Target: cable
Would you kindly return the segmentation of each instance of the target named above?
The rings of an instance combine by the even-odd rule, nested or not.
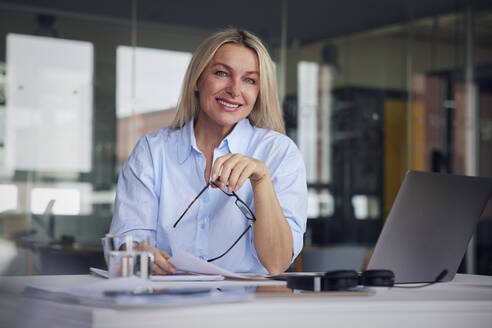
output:
[[[449,270],[444,269],[438,274],[436,278],[433,282],[427,283],[421,285],[413,286],[398,286],[394,285],[393,288],[407,288],[405,289],[419,288],[426,287],[435,284],[439,282],[447,275],[448,271]]]

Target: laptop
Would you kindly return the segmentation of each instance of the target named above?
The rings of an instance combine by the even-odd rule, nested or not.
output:
[[[395,275],[395,283],[410,283],[433,282],[439,277],[441,281],[449,281],[453,279],[462,259],[482,213],[489,199],[492,195],[492,179],[488,178],[413,171],[408,171],[402,183],[375,247],[367,268],[368,270],[383,269],[388,269],[393,271]]]

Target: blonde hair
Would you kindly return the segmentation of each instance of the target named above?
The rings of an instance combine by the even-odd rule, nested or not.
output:
[[[213,58],[217,50],[224,44],[231,43],[242,45],[254,51],[258,55],[260,77],[259,92],[256,102],[252,111],[248,117],[252,125],[262,128],[267,128],[285,134],[285,125],[283,120],[277,93],[277,83],[273,64],[269,54],[259,38],[248,32],[243,30],[233,29],[225,29],[214,34],[203,42],[195,52],[186,71],[175,117],[171,125],[172,129],[179,129],[196,116],[197,116],[200,109],[198,95],[195,91],[195,87],[202,73]]]

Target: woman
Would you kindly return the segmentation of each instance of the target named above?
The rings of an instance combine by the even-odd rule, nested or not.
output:
[[[176,116],[171,126],[141,138],[127,162],[123,166],[118,183],[114,215],[110,231],[114,234],[135,233],[155,233],[156,243],[153,272],[157,274],[174,273],[176,269],[167,259],[178,250],[185,250],[203,259],[218,258],[213,263],[234,272],[275,274],[285,271],[301,249],[306,220],[307,195],[304,164],[296,145],[286,136],[277,95],[277,89],[273,65],[267,51],[258,38],[245,31],[227,29],[213,35],[201,44],[192,58],[186,73]],[[251,220],[241,201],[256,215],[256,223],[248,230]],[[243,231],[247,231],[225,255],[221,256]],[[185,211],[187,207],[201,189],[203,194]]]

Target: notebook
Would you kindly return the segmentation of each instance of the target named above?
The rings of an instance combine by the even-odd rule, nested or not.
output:
[[[408,171],[402,183],[375,247],[367,269],[390,269],[395,273],[395,283],[408,283],[433,282],[441,274],[441,281],[448,281],[454,278],[481,215],[489,199],[492,195],[492,179],[488,178],[463,176],[435,173]],[[448,271],[442,278],[443,270]]]

